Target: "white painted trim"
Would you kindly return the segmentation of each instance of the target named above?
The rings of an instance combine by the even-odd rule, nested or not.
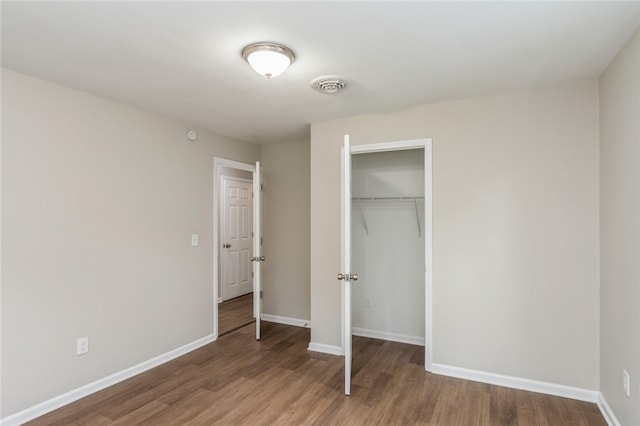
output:
[[[608,404],[602,393],[598,391],[597,400],[596,402],[599,409],[605,420],[609,426],[621,426],[621,424],[616,417],[613,411]]]
[[[265,321],[294,326],[302,327],[306,328],[310,328],[310,321],[308,320],[293,318],[281,316],[265,314],[261,314],[261,319]]]
[[[432,366],[432,373],[437,374],[501,386],[528,391],[563,397],[588,402],[595,403],[597,400],[598,391],[585,389],[558,384],[492,373],[434,363]]]
[[[430,139],[415,139],[411,140],[378,143],[354,145],[351,146],[351,153],[365,153],[382,152],[425,148],[425,141]]]
[[[376,339],[380,339],[390,341],[415,345],[423,346],[425,345],[425,341],[424,337],[412,336],[366,329],[356,327],[352,327],[352,335]]]
[[[9,426],[20,425],[87,396],[135,376],[174,359],[199,348],[216,340],[217,336],[212,334],[165,353],[143,362],[110,375],[50,399],[11,415],[0,420],[0,425],[5,426]]]
[[[219,249],[220,245],[219,232],[219,207],[220,203],[219,196],[222,172],[220,168],[225,167],[239,169],[255,173],[255,164],[244,163],[213,156],[213,215],[212,219],[213,223],[213,263],[213,331],[216,336],[218,333],[218,305],[219,293],[218,289],[219,285]]]
[[[310,342],[308,348],[309,351],[313,351],[318,352],[334,355],[340,356],[344,355],[342,348],[339,346],[328,345],[314,342]]]

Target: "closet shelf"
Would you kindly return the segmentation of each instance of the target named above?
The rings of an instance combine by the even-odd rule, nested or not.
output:
[[[424,200],[424,196],[420,197],[352,197],[352,201],[356,201],[359,209],[361,218],[365,232],[368,237],[369,231],[364,212],[362,208],[361,201],[393,200],[413,201],[415,209],[417,223],[418,233],[418,237],[422,236],[422,231],[419,213],[418,208],[417,200]]]

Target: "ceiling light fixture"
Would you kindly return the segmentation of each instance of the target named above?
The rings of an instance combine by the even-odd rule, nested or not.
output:
[[[264,76],[269,79],[270,78],[279,75],[285,71],[290,64],[294,62],[295,58],[295,53],[289,48],[279,44],[268,42],[260,42],[251,44],[243,48],[242,52],[242,56],[256,72]]]

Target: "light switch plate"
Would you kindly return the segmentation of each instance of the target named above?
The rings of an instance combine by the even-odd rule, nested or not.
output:
[[[194,247],[198,246],[198,234],[192,234],[191,237],[191,246]]]

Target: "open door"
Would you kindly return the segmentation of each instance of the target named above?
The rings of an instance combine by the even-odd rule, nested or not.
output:
[[[261,314],[261,262],[265,261],[265,257],[261,252],[261,188],[261,177],[260,162],[258,161],[255,166],[255,170],[253,174],[253,256],[250,260],[253,262],[254,302],[254,312],[256,328],[256,340],[260,340]]]
[[[343,342],[345,361],[345,395],[350,395],[351,379],[352,346],[351,287],[351,282],[358,279],[357,274],[353,274],[351,270],[351,153],[349,135],[345,135],[342,151],[342,200],[341,204],[342,244],[342,272],[337,275],[338,280],[342,281],[343,285]]]

